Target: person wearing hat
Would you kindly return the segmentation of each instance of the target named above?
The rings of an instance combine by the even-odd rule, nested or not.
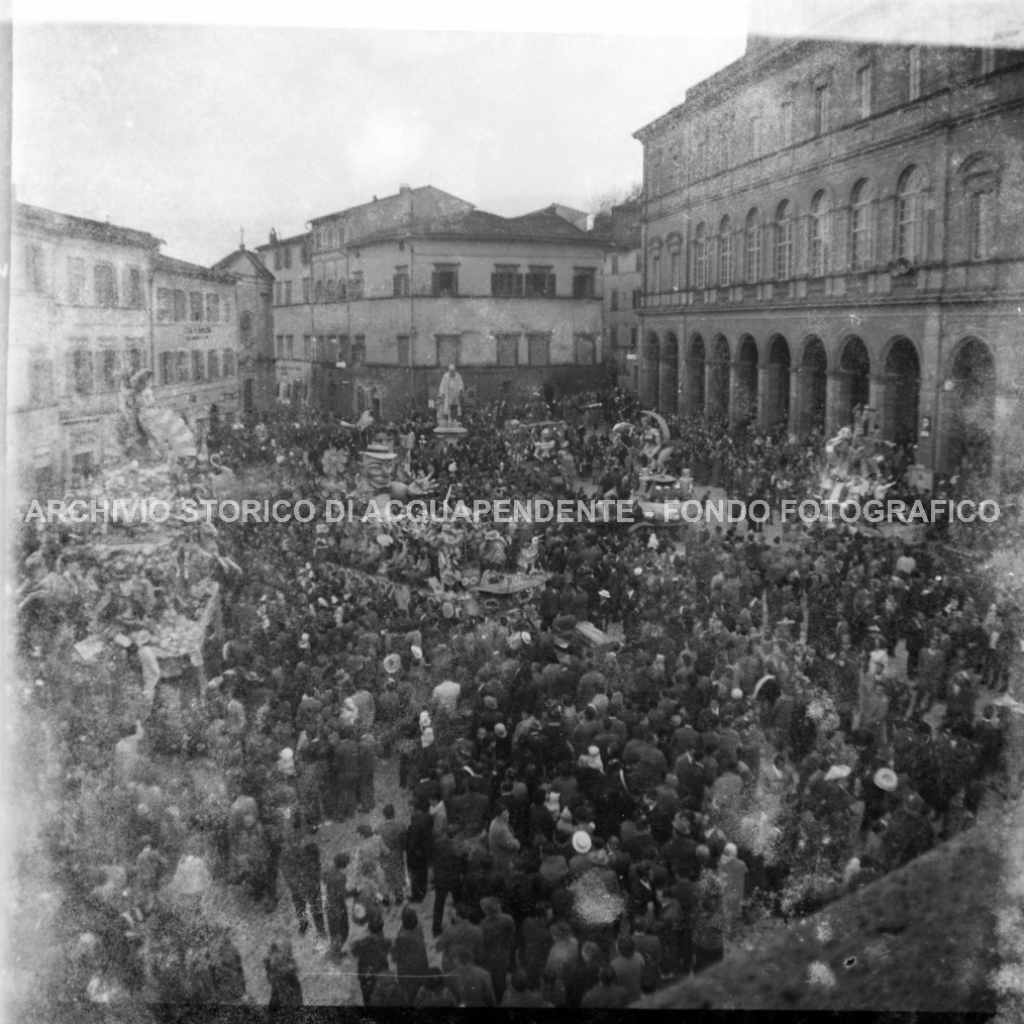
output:
[[[436,708],[443,709],[449,714],[455,714],[461,691],[461,685],[453,680],[445,680],[434,687],[432,694],[432,703]]]
[[[351,728],[343,726],[338,732],[337,739],[333,745],[333,754],[331,762],[331,805],[338,821],[346,821],[354,815],[358,793],[359,767],[359,747]]]

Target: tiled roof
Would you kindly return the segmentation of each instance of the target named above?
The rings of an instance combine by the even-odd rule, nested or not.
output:
[[[76,237],[83,237],[102,242],[154,249],[164,244],[162,240],[146,232],[58,212],[16,201],[13,205],[15,226],[26,228],[34,228]]]
[[[236,279],[233,274],[206,267],[160,254],[156,254],[153,259],[153,271],[177,275],[194,277],[224,283],[234,283]]]

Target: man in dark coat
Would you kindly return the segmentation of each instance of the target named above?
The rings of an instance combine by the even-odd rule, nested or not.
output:
[[[465,872],[465,857],[456,847],[453,841],[457,834],[457,830],[450,827],[442,838],[435,838],[433,850],[434,878],[434,896],[432,930],[435,939],[442,933],[444,911],[447,899],[450,893],[453,903],[458,903],[461,898],[463,880]]]
[[[333,757],[333,801],[340,821],[348,820],[355,813],[359,773],[359,748],[350,728],[343,727],[334,748]]]
[[[410,902],[419,904],[425,897],[428,886],[429,867],[433,852],[433,819],[429,812],[429,805],[419,798],[415,803],[407,835],[406,860],[411,886]]]

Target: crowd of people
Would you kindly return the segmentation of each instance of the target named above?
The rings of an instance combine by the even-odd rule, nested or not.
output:
[[[487,604],[455,573],[445,602],[414,577],[443,574],[425,539],[423,560],[403,563],[404,592],[389,585],[387,549],[376,572],[356,574],[345,560],[346,534],[324,543],[317,527],[222,524],[223,543],[244,571],[224,582],[223,634],[205,652],[214,685],[192,704],[184,750],[208,758],[225,780],[224,796],[204,822],[214,879],[242,887],[258,907],[275,909],[283,881],[300,936],[313,927],[327,957],[357,974],[364,1005],[618,1008],[723,958],[727,945],[760,919],[803,917],[965,829],[1000,789],[1007,712],[998,705],[1022,641],[1021,608],[1012,592],[969,574],[934,540],[912,545],[885,533],[823,524],[756,533],[740,524],[651,529],[575,522],[508,526],[506,569],[514,572],[525,549],[544,583]],[[699,488],[724,487],[771,501],[801,495],[821,466],[820,439],[800,441],[671,418],[673,468],[689,468]],[[536,471],[533,440],[496,426],[494,409],[465,415],[466,437],[451,445],[434,441],[432,417],[409,418],[395,433],[411,435],[409,469],[455,499],[516,497]],[[604,396],[599,430],[581,415],[552,427],[555,444],[571,456],[570,471],[545,474],[554,497],[629,490],[638,459],[608,427],[642,411],[622,393]],[[289,936],[277,936],[264,961],[273,1005],[302,1002],[302,981]],[[305,462],[319,475],[324,450],[349,445],[353,459],[367,438],[322,424],[304,438]],[[355,846],[327,855],[320,840],[330,823],[355,823]],[[241,459],[243,442],[227,432],[224,460]],[[139,857],[160,847],[151,828]],[[588,621],[601,631],[597,640],[576,628]]]

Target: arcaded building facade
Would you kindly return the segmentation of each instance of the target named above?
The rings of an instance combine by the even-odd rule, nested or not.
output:
[[[1024,375],[1020,309],[1024,306],[1024,54],[1006,51],[750,38],[745,56],[687,92],[684,102],[635,134],[645,147],[644,276],[640,315],[642,396],[662,410],[788,428],[790,433],[833,432],[851,423],[858,404],[873,407],[885,438],[910,447],[919,466],[950,473],[981,463],[1006,470],[1021,449],[1021,391]]]

